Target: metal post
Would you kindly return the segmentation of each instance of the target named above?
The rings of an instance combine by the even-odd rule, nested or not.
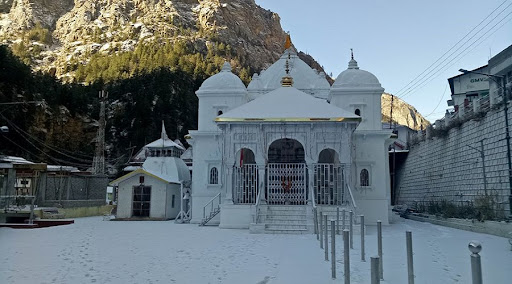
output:
[[[371,284],[380,284],[379,273],[379,263],[380,261],[378,256],[374,257],[371,257]]]
[[[365,234],[364,215],[361,215],[360,218],[360,226],[361,244],[361,261],[365,262]]]
[[[337,209],[336,227],[336,234],[339,235],[340,233],[339,226],[340,214],[340,210],[339,206],[335,209]]]
[[[345,209],[342,209],[342,230],[345,230],[346,229],[345,222],[346,224],[345,220],[346,218],[345,213]]]
[[[383,262],[382,243],[382,224],[380,220],[378,220],[377,223],[377,227],[378,245],[379,265],[379,273],[380,279],[384,280],[383,279]]]
[[[509,188],[510,192],[509,199],[509,216],[512,216],[512,163],[511,159],[510,138],[509,130],[508,111],[508,98],[506,90],[506,86],[505,77],[501,75],[501,80],[502,84],[504,99],[504,105],[505,125],[506,127],[505,132],[506,136],[505,136],[507,144],[507,158],[508,168]]]
[[[344,242],[344,276],[345,284],[350,284],[350,259],[349,254],[350,256],[349,241],[349,231],[347,230],[343,230]]]
[[[410,231],[406,231],[406,239],[407,257],[408,277],[408,284],[414,284],[414,278],[413,263],[413,259],[412,240],[412,232]]]
[[[331,219],[331,261],[332,279],[336,279],[336,267],[335,248],[335,232],[336,234],[335,227],[335,221]]]
[[[473,241],[468,244],[468,247],[471,253],[471,261],[472,279],[472,283],[475,284],[481,284],[483,283],[482,278],[481,259],[479,254],[477,254],[481,251],[482,247],[480,243],[475,241]]]
[[[317,210],[316,208],[313,209],[314,217],[314,232],[316,235],[317,241],[319,238],[318,225]]]
[[[349,223],[350,239],[350,248],[353,249],[353,212],[352,209],[349,213],[349,219],[350,225]]]
[[[320,247],[321,249],[325,248],[323,246],[323,229],[324,231],[323,226],[323,215],[321,212],[320,214],[319,230],[320,236],[319,235],[320,241]]]
[[[325,257],[325,261],[327,261],[329,260],[328,251],[328,245],[329,247],[328,240],[328,228],[327,215],[324,215],[324,225],[325,223],[324,231],[324,238],[325,246],[324,244]]]

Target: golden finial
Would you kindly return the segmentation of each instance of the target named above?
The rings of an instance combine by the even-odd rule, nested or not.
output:
[[[286,39],[284,47],[286,48],[284,49],[288,49],[290,48],[292,43],[291,42],[291,38],[289,33],[287,33]]]
[[[293,79],[289,74],[290,70],[289,68],[289,64],[288,60],[286,60],[285,67],[286,74],[282,79],[281,81],[282,87],[291,87],[293,84]]]

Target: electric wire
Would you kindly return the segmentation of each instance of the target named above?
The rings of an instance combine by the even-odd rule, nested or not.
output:
[[[422,72],[398,91],[394,94],[397,96],[400,96],[400,93],[411,84],[419,78],[433,66],[452,50],[454,48],[469,35],[479,26],[484,22],[497,10],[504,4],[508,1],[506,0],[503,2],[488,15],[478,24],[465,35],[456,43],[440,57],[433,63],[429,66]]]
[[[407,93],[403,94],[401,98],[404,98],[411,94],[416,90],[421,88],[428,84],[431,81],[441,75],[443,71],[447,69],[457,62],[457,60],[463,57],[473,50],[487,39],[491,35],[500,29],[505,24],[512,19],[511,18],[496,29],[491,33],[485,33],[481,35],[478,39],[468,46],[457,55],[450,60],[441,67],[441,69],[432,74],[421,82],[419,85],[417,85]],[[492,29],[498,25],[505,20],[508,16],[512,15],[512,12],[508,14],[491,28]],[[471,47],[486,35],[488,36],[467,52],[464,52]]]
[[[434,113],[436,111],[440,104],[442,102],[446,92],[448,85],[445,85],[445,88],[435,108],[428,114],[423,117],[428,117]]]
[[[80,158],[76,158],[75,156],[71,156],[71,154],[76,155],[74,154],[87,158],[91,158],[93,157],[87,155],[76,152],[71,152],[64,149],[60,150],[59,150],[55,148],[38,138],[34,136],[27,132],[10,120],[5,117],[4,115],[0,114],[6,121],[18,130],[22,132],[37,142],[50,149],[61,154],[65,155],[67,155],[61,152],[68,152],[67,156],[76,160],[81,160],[89,162],[89,161],[92,162],[92,160],[87,160]]]
[[[16,132],[24,139],[37,149],[44,153],[46,152],[42,150],[33,143],[22,133],[23,130],[16,125],[11,121],[6,118],[2,115],[2,117],[6,120],[9,125],[13,127]],[[92,160],[87,160],[79,158],[77,158],[62,152],[51,147],[47,147],[50,149],[62,155],[80,162],[91,163],[92,163]],[[46,144],[43,145],[47,146]]]
[[[452,52],[450,54],[449,52],[479,26],[484,22],[500,7],[506,2],[504,2],[476,26],[457,43],[438,59],[407,85],[398,92],[396,94],[401,98],[403,98],[410,94],[415,90],[423,86],[436,76],[440,75],[440,72],[446,69],[448,64],[461,57],[462,54],[470,47],[479,41],[483,36],[488,35],[484,40],[501,28],[506,22],[493,31],[492,30],[509,16],[512,12],[503,17],[493,26],[485,31],[482,35],[472,42],[464,49],[457,54],[456,53],[466,44],[476,36],[484,29],[492,23],[512,5],[512,3],[508,5],[503,9],[473,35],[460,46]],[[482,41],[476,45],[480,45],[483,41]],[[447,53],[449,55],[443,59]],[[449,61],[445,63],[448,59]],[[434,66],[434,68],[430,67]]]

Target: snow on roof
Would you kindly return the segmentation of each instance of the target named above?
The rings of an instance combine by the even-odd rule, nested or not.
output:
[[[220,72],[210,77],[204,81],[199,89],[195,94],[200,95],[211,93],[217,93],[226,94],[227,91],[230,94],[246,94],[247,90],[241,79],[237,76],[231,72],[231,65],[227,62],[225,62]]]
[[[166,133],[164,122],[162,120],[162,125],[161,138],[150,143],[144,146],[144,148],[166,148],[175,147],[184,151],[185,149],[184,147],[176,143],[170,139],[168,137]]]
[[[3,162],[15,164],[34,164],[34,163],[25,159],[21,157],[11,156],[0,156],[0,162]]]
[[[80,172],[80,170],[78,168],[70,166],[66,166],[52,165],[47,165],[47,171],[52,172],[56,171],[67,172]]]
[[[180,158],[172,157],[148,157],[142,166],[142,169],[147,172],[159,177],[169,182],[178,183],[185,180],[190,180],[190,173],[187,166]]]
[[[281,87],[241,106],[231,110],[217,117],[216,121],[251,120],[269,120],[284,121],[292,119],[299,120],[316,121],[329,120],[342,121],[347,119],[360,120],[359,116],[328,103],[324,100],[313,97],[293,87]]]
[[[148,174],[161,180],[165,182],[172,183],[179,183],[183,181],[188,181],[191,179],[189,170],[184,161],[179,158],[173,157],[148,157],[141,168],[135,170],[111,182],[110,181],[110,185],[117,185],[121,182],[137,174],[142,173]]]
[[[250,90],[262,88],[266,90],[274,90],[281,87],[281,80],[286,74],[285,67],[287,59],[290,71],[290,76],[293,77],[294,83],[294,87],[303,91],[314,89],[329,89],[330,86],[325,77],[322,78],[317,71],[313,69],[298,57],[297,53],[292,48],[288,48],[278,60],[267,69],[261,72],[258,77],[249,84],[248,89]]]
[[[359,69],[357,62],[352,58],[349,63],[348,69],[340,73],[336,79],[332,87],[333,89],[342,88],[382,88],[380,83],[376,76],[369,72],[364,70]]]
[[[193,159],[193,150],[191,145],[190,147],[186,149],[184,153],[181,155],[181,159],[191,159],[189,160]]]
[[[175,147],[182,150],[186,150],[183,147],[177,144],[170,139],[168,138],[163,138],[165,139],[160,138],[160,139],[154,141],[143,147],[146,148],[164,148]]]

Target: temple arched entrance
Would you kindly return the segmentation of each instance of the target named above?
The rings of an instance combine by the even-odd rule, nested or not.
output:
[[[314,176],[313,187],[316,204],[323,205],[343,205],[347,203],[349,197],[346,193],[346,186],[345,165],[339,163],[339,155],[334,149],[326,148],[319,152],[318,161],[314,166]]]
[[[307,173],[305,161],[305,154],[303,145],[295,139],[283,138],[272,142],[268,149],[267,179],[266,188],[266,199],[269,205],[304,205],[307,201]]]
[[[255,204],[256,202],[259,190],[259,183],[258,166],[255,161],[255,156],[253,150],[246,148],[241,148],[236,154],[236,158],[234,167],[233,202],[236,204]]]

